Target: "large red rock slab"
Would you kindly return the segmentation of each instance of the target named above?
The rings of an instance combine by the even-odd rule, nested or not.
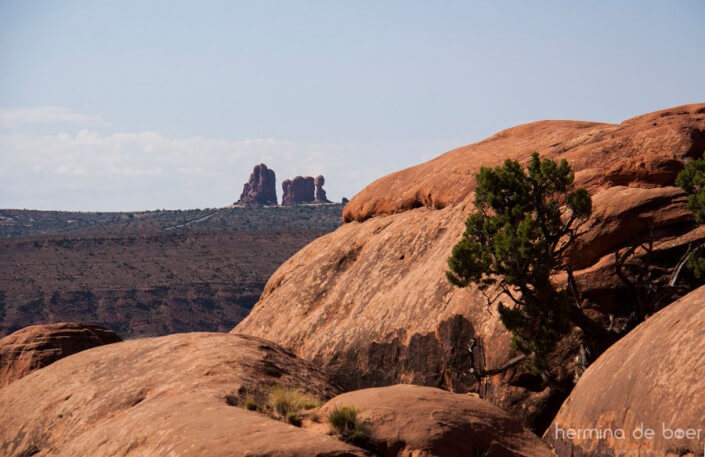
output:
[[[527,160],[533,151],[569,161],[576,170],[579,183],[587,185],[594,198],[595,217],[590,221],[593,230],[572,256],[581,269],[575,273],[588,293],[586,306],[601,314],[594,317],[607,324],[617,303],[621,309],[629,305],[609,261],[612,251],[633,244],[653,232],[655,244],[670,243],[664,259],[666,266],[675,264],[688,244],[703,239],[686,212],[684,195],[673,183],[682,162],[705,152],[705,104],[674,108],[628,120],[618,125],[565,121],[543,121],[509,129],[479,143],[460,148],[418,166],[383,177],[359,193],[345,208],[346,225],[306,246],[283,264],[270,278],[258,303],[234,331],[273,340],[326,370],[347,389],[410,383],[441,387],[459,392],[478,391],[486,399],[522,418],[542,433],[565,398],[557,398],[536,379],[514,369],[478,382],[468,374],[471,355],[468,348],[471,337],[478,341],[473,354],[478,369],[498,368],[515,356],[496,309],[487,306],[485,295],[473,287],[458,289],[446,280],[447,259],[464,229],[464,222],[473,207],[474,174],[483,166],[499,165],[506,157]],[[557,355],[558,378],[572,380],[574,355],[568,349]]]
[[[153,456],[157,455],[200,456],[363,456],[365,452],[329,436],[300,429],[234,405],[244,393],[261,394],[276,384],[304,390],[325,399],[339,392],[320,371],[277,346],[257,338],[230,334],[192,333],[130,341],[94,348],[65,358],[0,389],[0,456],[46,456]]]
[[[334,398],[320,408],[316,416],[319,423],[326,424],[329,414],[337,408],[346,406],[355,408],[367,434],[367,447],[377,455],[384,457],[455,457],[480,455],[491,457],[551,457],[551,451],[538,437],[526,429],[520,421],[486,401],[472,395],[455,394],[436,388],[400,384],[388,387],[366,389],[345,393]]]
[[[35,325],[26,327],[0,339],[0,387],[23,377],[33,371],[46,366],[66,356],[94,347],[122,341],[113,331],[98,325],[66,322],[62,323]]]
[[[705,446],[705,287],[700,287],[652,316],[602,354],[585,372],[544,435],[544,439],[555,446],[559,457],[601,455],[701,455]],[[652,438],[633,432],[637,429],[654,431]],[[684,438],[677,439],[681,432]]]
[[[425,163],[380,178],[351,199],[344,209],[343,217],[345,221],[361,221],[377,215],[395,213],[421,206],[440,208],[461,202],[470,195],[474,187],[474,176],[482,166],[497,165],[507,158],[526,161],[535,150],[548,157],[567,159],[578,173],[578,181],[592,188],[608,185],[637,185],[647,186],[662,185],[673,181],[684,158],[703,154],[705,146],[705,104],[693,104],[655,112],[633,118],[618,124],[572,121],[541,121],[518,126],[502,131],[483,141],[453,150]]]

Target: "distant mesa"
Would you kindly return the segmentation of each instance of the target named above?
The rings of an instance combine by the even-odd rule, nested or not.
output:
[[[297,176],[292,179],[287,179],[282,182],[282,205],[287,206],[300,204],[331,203],[324,189],[325,179],[322,174],[314,178],[310,176]],[[264,164],[260,164],[255,166],[250,176],[236,205],[277,205],[277,200],[275,188],[276,182],[275,173]]]
[[[275,186],[276,182],[275,172],[267,167],[265,164],[259,164],[254,167],[253,171],[250,175],[248,182],[244,184],[243,191],[237,204],[252,205],[277,205],[277,199]]]

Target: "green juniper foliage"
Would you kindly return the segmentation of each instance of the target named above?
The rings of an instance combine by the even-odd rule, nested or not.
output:
[[[683,170],[679,173],[676,179],[676,184],[685,190],[688,195],[688,199],[687,208],[693,213],[696,223],[701,225],[705,223],[705,154],[702,159],[693,160],[687,163]],[[705,258],[700,249],[696,249],[689,257],[687,263],[688,267],[697,279],[701,279],[705,278]]]
[[[534,153],[526,170],[517,161],[506,160],[502,166],[491,168],[483,167],[477,176],[477,186],[475,192],[475,212],[468,217],[463,237],[454,247],[448,262],[448,279],[460,288],[474,282],[487,294],[490,303],[503,296],[511,299],[512,305],[506,306],[500,301],[498,308],[503,325],[512,332],[514,348],[530,357],[531,366],[538,371],[546,370],[546,359],[558,340],[576,324],[587,333],[591,329],[590,321],[581,311],[571,268],[567,261],[566,252],[579,234],[579,230],[593,212],[591,198],[584,188],[574,188],[574,174],[565,159],[558,163]],[[569,279],[567,288],[556,288],[550,281],[551,275],[561,271],[567,271]]]

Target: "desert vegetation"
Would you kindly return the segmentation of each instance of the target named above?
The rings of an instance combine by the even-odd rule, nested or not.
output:
[[[532,368],[541,373],[546,374],[548,357],[558,341],[576,324],[587,336],[602,331],[582,312],[578,289],[572,275],[573,269],[567,255],[591,214],[592,208],[591,198],[584,188],[573,188],[574,174],[565,159],[558,163],[534,153],[526,171],[517,161],[507,160],[502,166],[491,168],[483,167],[476,177],[475,203],[476,211],[467,218],[465,231],[460,242],[454,246],[448,264],[450,271],[446,274],[452,283],[463,288],[473,282],[486,294],[489,306],[499,300],[498,308],[503,324],[513,334],[513,347],[528,357]],[[567,286],[558,287],[552,283],[551,276],[563,271],[568,277]],[[503,297],[511,301],[510,307],[500,301]]]
[[[261,392],[253,393],[248,393],[238,399],[227,400],[231,404],[236,404],[250,411],[256,411],[298,427],[302,425],[302,415],[320,406],[322,402],[318,397],[302,390],[280,385],[273,385],[266,393],[263,397]]]
[[[358,409],[348,406],[340,406],[333,409],[328,416],[328,421],[331,427],[332,431],[340,437],[344,441],[359,445],[363,445],[367,437],[367,433],[362,422],[358,416]]]
[[[83,212],[0,209],[0,238],[21,237],[55,234],[112,234],[145,233],[170,229],[177,227],[179,231],[268,231],[284,228],[297,231],[316,230],[332,230],[340,226],[341,204],[328,204],[326,205],[301,205],[282,207],[257,207],[210,208],[183,210],[163,210],[132,212]]]
[[[243,319],[259,297],[269,275],[289,256],[315,238],[335,228],[340,222],[340,208],[335,205],[283,208],[230,208],[201,222],[170,230],[165,229],[197,217],[208,211],[160,211],[137,213],[131,218],[122,213],[74,213],[39,211],[0,210],[5,215],[0,224],[0,253],[4,260],[0,265],[0,336],[34,323],[65,321],[92,322],[104,324],[125,338],[160,335],[180,331],[227,331]]]
[[[303,391],[282,386],[274,386],[270,391],[267,400],[267,406],[275,413],[293,425],[301,426],[301,412],[315,408],[323,404],[318,398]]]
[[[676,179],[676,184],[685,190],[688,195],[688,200],[687,207],[693,213],[695,221],[701,225],[705,224],[705,153],[703,157],[689,162],[685,166]],[[699,244],[689,251],[686,261],[688,268],[696,279],[701,280],[705,279],[705,256],[703,252],[702,245]]]
[[[467,218],[465,231],[449,257],[447,276],[450,282],[459,287],[475,284],[486,299],[488,307],[496,302],[502,324],[511,332],[513,348],[522,354],[498,369],[473,372],[479,376],[495,374],[523,362],[550,384],[551,380],[549,359],[557,344],[576,327],[581,341],[577,357],[577,376],[609,346],[661,308],[701,284],[705,270],[705,260],[701,243],[690,244],[676,263],[665,265],[654,245],[652,231],[628,247],[614,251],[614,273],[628,293],[629,312],[621,327],[611,321],[607,329],[586,315],[583,309],[583,296],[574,275],[571,260],[575,255],[577,240],[590,231],[591,199],[585,188],[574,188],[574,173],[565,159],[558,163],[534,153],[526,169],[518,161],[508,160],[498,167],[483,167],[476,176],[475,211]],[[688,195],[688,206],[697,224],[705,224],[705,157],[687,163],[675,181]],[[558,274],[562,274],[565,280],[557,281]]]

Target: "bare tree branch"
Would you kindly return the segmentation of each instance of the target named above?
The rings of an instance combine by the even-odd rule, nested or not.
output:
[[[503,365],[497,368],[486,370],[478,370],[476,374],[480,377],[492,376],[498,374],[502,373],[524,361],[528,356],[524,354],[520,354],[513,358]]]

